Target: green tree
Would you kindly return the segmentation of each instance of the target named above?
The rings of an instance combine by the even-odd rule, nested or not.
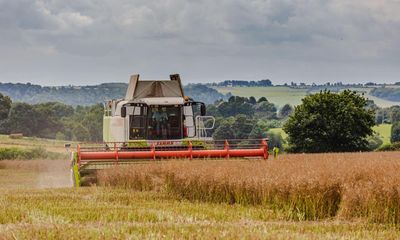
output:
[[[397,106],[392,106],[390,109],[390,117],[391,123],[394,123],[400,121],[400,106],[395,105]]]
[[[346,90],[340,93],[333,93],[326,91],[304,97],[302,104],[296,107],[294,112],[289,118],[284,126],[284,130],[289,136],[288,140],[290,150],[294,152],[340,152],[368,150],[368,145],[367,137],[373,133],[372,126],[374,126],[374,111],[370,109],[366,110],[367,101],[364,97],[359,95],[355,91]]]
[[[244,97],[233,96],[229,98],[228,102],[223,102],[218,105],[218,112],[224,117],[236,116],[236,115],[240,114],[244,114],[248,116],[253,116],[254,112],[254,111],[251,104],[250,104],[248,99]]]
[[[207,105],[207,115],[216,117],[220,117],[221,115],[218,110],[218,108],[214,105]]]
[[[258,99],[257,103],[260,103],[265,101],[269,102],[268,101],[265,97],[262,97]]]
[[[89,109],[84,116],[82,123],[83,125],[88,131],[90,135],[90,141],[98,142],[103,140],[103,135],[102,131],[103,125],[103,106],[100,104],[90,107]]]
[[[38,130],[37,113],[34,109],[33,106],[26,103],[14,103],[10,110],[9,116],[5,125],[6,125],[7,133],[21,133],[27,136],[31,136],[35,135],[36,131]]]
[[[235,118],[235,122],[232,124],[232,128],[234,133],[234,138],[237,139],[247,139],[253,128],[255,124],[254,120],[250,118],[245,115],[241,114],[240,114]]]
[[[32,105],[34,111],[35,111],[36,115],[37,129],[32,130],[32,134],[39,137],[48,138],[55,138],[56,133],[64,131],[64,127],[61,121],[63,114],[59,107],[56,107],[61,104],[55,103],[43,103],[41,104]]]
[[[255,113],[255,117],[259,119],[261,118],[268,119],[276,119],[277,115],[277,109],[274,104],[267,101],[263,101],[258,103],[254,106]]]
[[[12,101],[11,100],[8,96],[4,96],[4,95],[0,93],[0,121],[5,120],[8,116],[9,112],[11,108]]]
[[[249,103],[253,105],[257,103],[257,102],[254,96],[251,96],[249,99]]]
[[[90,134],[88,130],[82,124],[78,123],[76,123],[72,131],[73,136],[73,140],[78,141],[86,141],[84,142],[90,141]]]
[[[251,139],[262,139],[267,138],[267,133],[263,128],[261,125],[257,124],[256,124],[250,133],[248,138]]]
[[[219,126],[215,131],[213,134],[213,138],[216,140],[234,139],[235,138],[235,134],[232,127],[232,123],[226,120],[225,120],[221,122]]]
[[[291,105],[287,104],[286,104],[280,109],[279,113],[280,117],[285,118],[289,116],[293,111],[293,107]]]
[[[391,143],[398,142],[400,141],[400,122],[396,122],[392,124],[391,133]]]
[[[381,138],[378,133],[377,135],[376,133],[372,135],[367,138],[368,142],[368,146],[369,150],[373,151],[374,150],[378,149],[383,143],[382,139]]]

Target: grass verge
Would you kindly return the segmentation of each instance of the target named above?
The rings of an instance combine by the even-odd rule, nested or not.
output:
[[[0,160],[17,160],[15,159],[22,160],[43,159],[65,159],[69,156],[65,153],[66,154],[60,153],[50,152],[43,148],[39,147],[28,149],[15,147],[11,147],[9,148],[0,148]]]

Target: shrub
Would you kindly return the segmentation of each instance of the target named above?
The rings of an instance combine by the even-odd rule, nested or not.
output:
[[[400,151],[400,142],[394,142],[396,143],[389,144],[385,144],[381,146],[381,147],[376,150],[379,151]]]
[[[0,160],[14,160],[16,159],[21,160],[42,159],[56,159],[65,158],[66,156],[65,154],[50,152],[49,152],[42,148],[25,149],[13,147],[14,148],[0,148]]]

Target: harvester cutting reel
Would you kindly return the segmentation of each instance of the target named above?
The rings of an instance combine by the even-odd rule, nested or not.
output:
[[[205,160],[232,159],[268,159],[268,139],[256,139],[234,140],[182,140],[142,141],[134,141],[122,143],[118,142],[113,142],[98,144],[78,144],[76,151],[72,153],[71,169],[72,179],[74,186],[82,186],[94,184],[96,181],[96,174],[98,170],[104,169],[112,166],[139,163],[149,163],[154,161],[177,160],[186,160],[201,159]]]

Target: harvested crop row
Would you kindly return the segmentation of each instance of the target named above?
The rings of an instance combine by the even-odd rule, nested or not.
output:
[[[305,220],[312,220],[335,217],[348,219],[357,218],[366,218],[372,222],[395,223],[400,223],[400,178],[399,174],[400,166],[400,153],[361,153],[284,155],[277,161],[177,161],[113,168],[99,172],[98,176],[99,184],[144,190],[165,190],[179,198],[202,201],[262,205],[284,213],[288,219]]]

